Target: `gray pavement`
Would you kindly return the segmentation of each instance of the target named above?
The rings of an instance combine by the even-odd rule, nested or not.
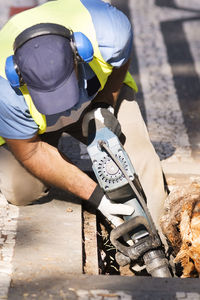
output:
[[[72,202],[72,197],[66,193],[60,194],[62,193],[54,189],[54,195],[53,193],[45,199],[37,204],[31,205],[24,207],[20,207],[19,212],[17,231],[15,251],[13,258],[13,265],[14,273],[13,281],[14,279],[29,281],[30,278],[34,278],[43,273],[52,275],[61,273],[66,274],[81,274],[83,269],[82,258],[83,254],[82,253],[82,210],[80,204]]]
[[[2,202],[0,209],[1,215],[2,227],[0,238],[0,268],[0,299],[6,299],[11,280],[14,288],[15,283],[25,286],[30,282],[41,278],[52,277],[56,277],[60,278],[65,277],[70,274],[82,274],[83,270],[82,233],[82,208],[79,202],[73,196],[56,189],[50,191],[49,195],[29,206],[17,208],[15,206],[9,205],[4,201],[4,208]]]

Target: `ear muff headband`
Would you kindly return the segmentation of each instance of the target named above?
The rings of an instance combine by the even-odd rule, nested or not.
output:
[[[72,39],[72,33],[70,30],[63,26],[58,24],[50,23],[41,23],[39,24],[33,25],[33,26],[26,29],[16,37],[13,47],[14,53],[15,53],[17,49],[27,42],[29,40],[36,37],[44,35],[48,35],[53,34],[62,36],[70,40]]]
[[[78,57],[78,61],[82,60],[88,63],[89,62],[93,59],[93,47],[90,41],[83,33],[79,32],[74,32],[74,33],[65,27],[61,25],[52,23],[40,23],[26,29],[16,37],[13,47],[14,53],[16,52],[18,48],[19,48],[29,40],[36,37],[44,35],[53,34],[62,36],[66,38],[71,41],[71,45],[73,50]]]

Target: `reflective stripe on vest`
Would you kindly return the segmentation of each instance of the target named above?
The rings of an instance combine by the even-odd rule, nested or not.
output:
[[[57,23],[75,31],[80,31],[88,37],[92,43],[94,50],[94,58],[89,64],[99,79],[101,85],[101,89],[103,89],[108,77],[112,71],[112,66],[105,62],[101,55],[96,38],[95,31],[91,16],[80,0],[59,0],[55,1],[51,1],[13,16],[5,25],[0,32],[0,75],[6,79],[5,70],[5,62],[7,57],[13,54],[13,43],[17,35],[27,28],[33,25],[46,22],[49,23]],[[38,134],[41,134],[45,132],[46,128],[46,120],[45,116],[38,112],[34,105],[26,86],[20,87],[30,111],[30,113],[39,128]],[[137,87],[135,82],[129,72],[127,72],[124,82],[125,83],[137,92]],[[6,142],[0,136],[0,145]]]

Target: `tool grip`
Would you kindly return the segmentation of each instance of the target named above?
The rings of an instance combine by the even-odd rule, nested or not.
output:
[[[161,243],[159,238],[152,233],[150,226],[146,218],[142,216],[136,216],[125,222],[112,230],[110,234],[110,238],[111,242],[116,248],[118,250],[126,256],[130,257],[132,260],[136,260],[142,255],[148,251],[148,250],[156,248],[161,246]],[[132,246],[127,246],[122,243],[118,240],[126,234],[132,231],[142,224],[145,227],[149,234],[148,236],[142,239],[141,238],[141,242],[136,243]]]

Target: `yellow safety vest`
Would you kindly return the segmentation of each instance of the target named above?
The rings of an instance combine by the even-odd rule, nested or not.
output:
[[[13,55],[13,43],[18,34],[27,28],[36,24],[43,23],[54,23],[62,25],[70,29],[75,32],[80,31],[86,35],[90,40],[94,49],[94,58],[89,64],[98,78],[101,85],[102,90],[108,78],[112,71],[112,66],[105,62],[101,55],[96,38],[94,26],[90,14],[80,0],[58,0],[56,1],[50,1],[40,6],[27,10],[12,17],[0,31],[0,75],[6,79],[5,70],[5,64],[7,56]],[[31,115],[39,128],[38,134],[43,134],[46,130],[46,120],[45,116],[38,112],[31,98],[26,85],[19,88],[20,89],[27,103]],[[130,73],[127,72],[124,82],[125,83],[137,92],[137,86]],[[0,136],[0,145],[5,143],[4,139]]]

